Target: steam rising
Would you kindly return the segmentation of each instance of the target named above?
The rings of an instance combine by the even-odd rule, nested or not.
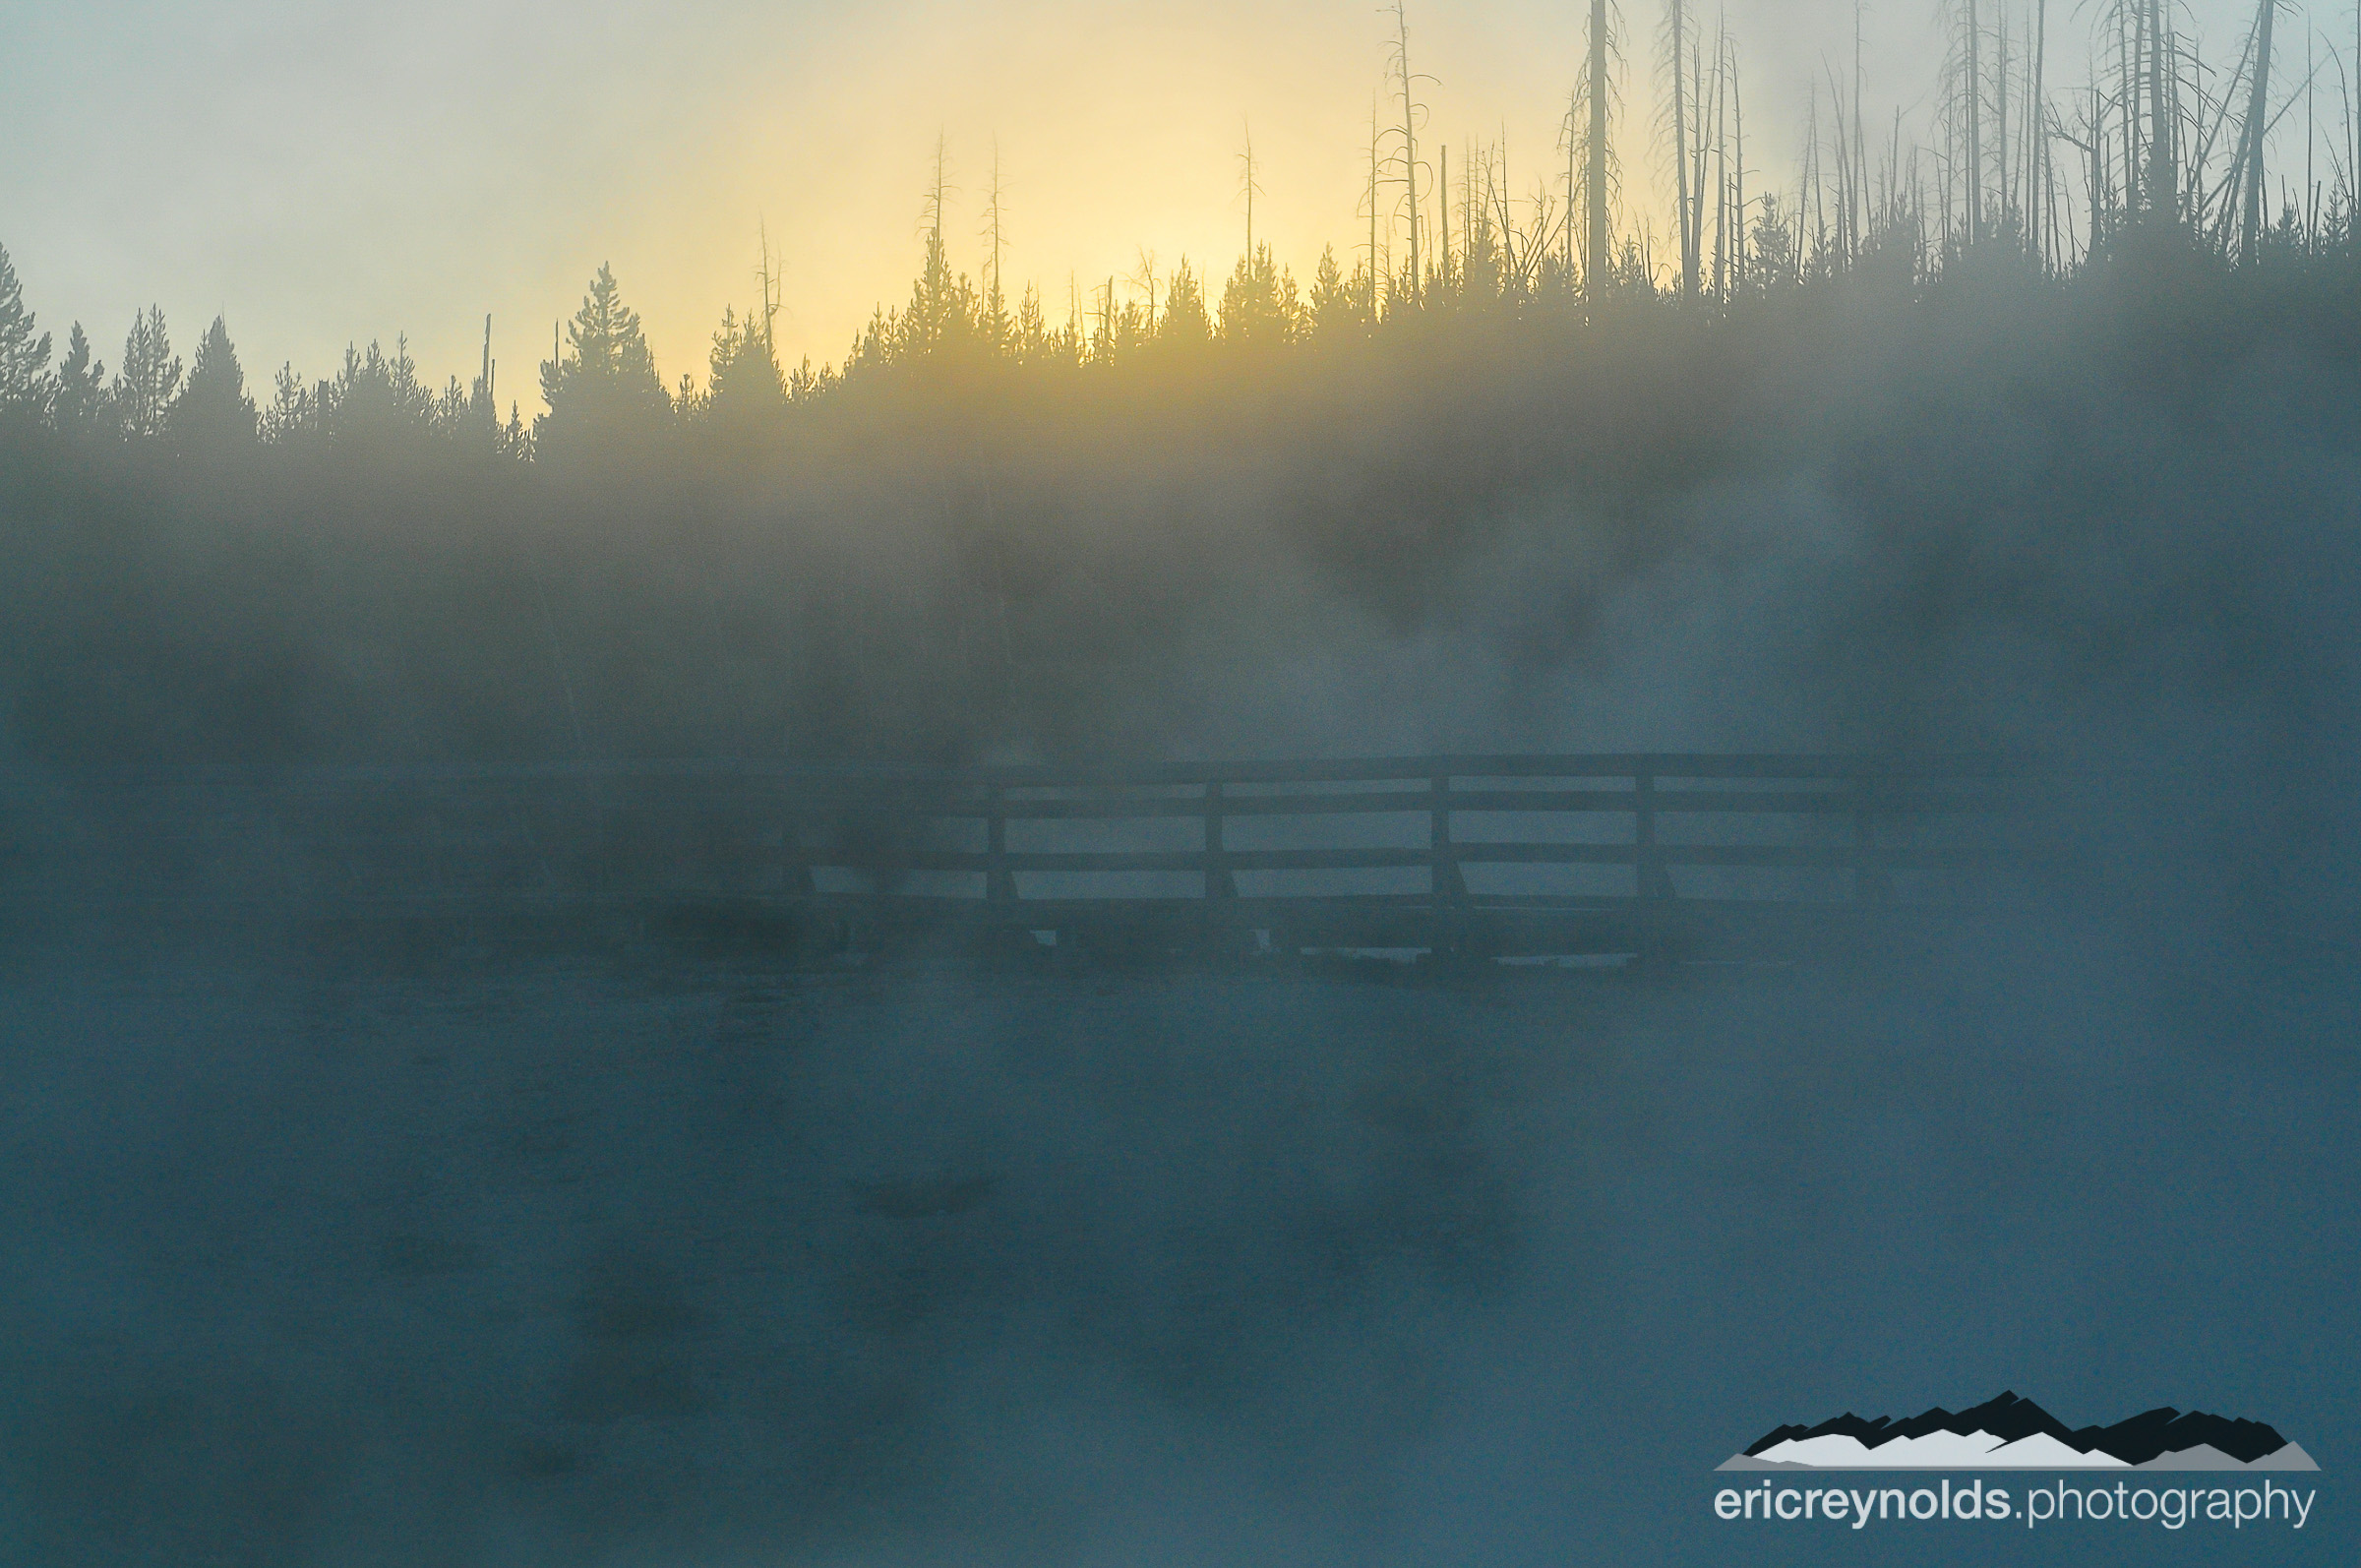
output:
[[[2354,1028],[2355,318],[2343,265],[2256,275],[2141,257],[2068,286],[1965,266],[1925,293],[1872,276],[1731,313],[1458,319],[1345,349],[850,380],[749,443],[718,430],[529,467],[384,430],[311,447],[172,455],[16,434],[0,483],[10,633],[0,649],[17,853],[87,769],[142,763],[735,755],[923,762],[1583,748],[2039,750],[2054,762],[2067,832],[2027,909],[1912,968],[1827,964],[1684,984],[1459,985],[1279,972],[787,973],[757,956],[351,951],[298,929],[16,939],[0,991],[0,1555],[29,1562],[1719,1562],[1709,1467],[1788,1409],[1919,1408],[1959,1388],[2012,1387],[2078,1410],[2171,1404],[2254,1414],[2331,1464],[2351,1446]],[[2078,1551],[2130,1562],[2149,1541],[2089,1535]]]

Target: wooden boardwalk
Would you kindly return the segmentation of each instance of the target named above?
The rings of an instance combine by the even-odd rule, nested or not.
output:
[[[12,841],[42,817],[53,854],[15,841],[0,885],[14,907],[137,906],[281,908],[332,917],[556,915],[571,910],[652,910],[777,922],[807,948],[999,939],[1103,950],[1395,950],[1494,957],[1633,953],[1782,955],[2006,905],[2039,780],[2024,763],[1996,758],[1615,754],[1186,763],[1134,769],[1001,768],[934,773],[733,762],[397,769],[203,770],[20,785],[11,793]]]

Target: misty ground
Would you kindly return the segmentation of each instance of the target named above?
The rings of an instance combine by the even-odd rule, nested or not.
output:
[[[2270,1418],[2331,1466],[2353,1442],[2355,993],[2348,972],[2195,963],[2121,927],[1991,932],[1912,967],[1700,970],[1665,983],[1592,974],[1435,981],[1396,967],[1005,968],[942,962],[816,971],[644,944],[588,954],[357,953],[264,931],[105,954],[20,945],[0,1004],[7,1259],[0,1266],[0,1552],[48,1563],[1484,1562],[1821,1560],[1824,1533],[1733,1542],[1708,1512],[1711,1466],[1776,1421],[1857,1406],[1962,1405],[2011,1387],[2076,1418],[2113,1419],[2127,1397]],[[2013,1560],[2021,1540],[1914,1539],[1844,1540],[1864,1561]],[[2199,1544],[2147,1529],[2077,1534],[2075,1561],[2150,1561]],[[2307,1534],[2342,1538],[2332,1494]]]
[[[1674,976],[1430,976],[1273,965],[807,968],[659,944],[356,951],[291,929],[9,926],[0,966],[0,1560],[37,1564],[1453,1563],[2180,1559],[2223,1550],[2219,1531],[1732,1533],[1710,1516],[1711,1466],[1782,1421],[1964,1407],[2012,1388],[2078,1425],[2166,1403],[2272,1422],[2328,1466],[2303,1553],[2326,1561],[2350,1540],[2335,1478],[2355,1440],[2357,1070],[2361,526],[2352,271],[1984,276],[1972,255],[1942,276],[1798,291],[1715,319],[1418,321],[1344,352],[983,375],[933,367],[786,411],[768,446],[666,445],[542,469],[370,429],[213,458],[30,437],[0,452],[0,870],[137,866],[143,850],[74,804],[91,771],[199,763],[421,763],[651,757],[953,763],[1589,749],[2031,751],[2055,768],[2059,835],[2022,908],[1918,959]]]

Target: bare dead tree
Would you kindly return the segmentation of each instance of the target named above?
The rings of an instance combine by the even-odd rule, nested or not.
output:
[[[1687,76],[1687,21],[1685,0],[1668,0],[1663,38],[1671,78],[1670,115],[1672,128],[1682,300],[1695,300],[1699,281],[1699,234],[1691,210],[1690,128]]]
[[[2148,0],[2147,19],[2148,48],[2147,68],[2149,101],[2148,207],[2149,212],[2167,222],[2177,221],[2179,211],[2178,174],[2174,160],[2175,128],[2167,78],[2172,75],[2170,35],[2165,24],[2164,0]]]
[[[1594,301],[1600,296],[1609,271],[1611,247],[1609,114],[1610,59],[1616,47],[1609,0],[1591,0],[1587,57],[1579,102],[1585,117],[1582,147],[1584,168],[1583,197],[1585,236],[1583,277],[1584,289]]]
[[[986,236],[989,249],[986,307],[997,340],[1001,336],[1006,315],[1002,280],[1003,229],[1003,188],[997,135],[993,142],[992,161],[986,212]]]
[[[1733,136],[1732,247],[1734,283],[1740,291],[1746,287],[1748,274],[1747,258],[1744,137],[1742,96],[1733,39],[1728,72]]]
[[[1369,227],[1368,233],[1365,311],[1373,322],[1377,314],[1377,280],[1379,276],[1378,229],[1380,213],[1380,157],[1379,97],[1373,93],[1370,129],[1368,178],[1365,198]]]
[[[1143,246],[1137,249],[1138,266],[1124,280],[1145,291],[1147,303],[1144,327],[1150,337],[1155,333],[1157,320],[1158,259],[1155,251]]]
[[[2240,252],[2241,265],[2253,265],[2257,255],[2264,209],[2264,146],[2268,120],[2268,93],[2273,42],[2273,23],[2278,0],[2259,0],[2251,71],[2251,90],[2241,149],[2243,195]]]
[[[1395,34],[1389,45],[1391,80],[1399,94],[1401,118],[1395,133],[1400,137],[1399,179],[1405,190],[1405,206],[1409,228],[1409,291],[1414,302],[1420,295],[1423,268],[1420,179],[1422,168],[1418,153],[1418,136],[1424,109],[1417,100],[1417,85],[1436,79],[1413,71],[1404,0],[1396,0],[1391,10],[1395,23]]]
[[[1996,5],[1991,40],[1993,51],[1993,77],[1990,88],[1994,133],[1993,176],[1996,183],[1994,213],[1996,221],[2004,227],[2021,220],[2020,205],[2023,199],[2023,181],[2016,157],[2022,154],[2025,138],[2016,117],[2021,106],[2015,101],[2023,87],[2025,72],[2018,67],[2017,40],[2012,34],[2010,9],[2005,0]]]
[[[2046,98],[2046,0],[2034,0],[2029,111],[2025,122],[2033,145],[2028,164],[2028,182],[2036,207],[2033,250],[2044,267],[2051,266],[2055,235],[2054,187],[2049,135],[2049,113]]]
[[[1439,207],[1437,234],[1440,253],[1440,276],[1447,288],[1453,280],[1451,242],[1449,161],[1447,144],[1438,148],[1438,179],[1435,187]]]
[[[1838,129],[1834,149],[1837,162],[1836,256],[1840,264],[1848,265],[1858,251],[1858,236],[1853,215],[1857,208],[1856,189],[1861,175],[1851,156],[1850,138],[1842,90],[1833,67],[1823,63],[1832,92],[1832,104]],[[1817,82],[1813,88],[1810,147],[1816,172],[1822,144],[1817,125]],[[1818,194],[1815,189],[1814,201],[1817,211]]]
[[[1250,259],[1254,253],[1253,222],[1254,198],[1261,190],[1257,180],[1257,168],[1251,137],[1250,121],[1244,125],[1242,150],[1239,155],[1241,167],[1241,191],[1245,207],[1245,253]]]
[[[1715,145],[1709,137],[1705,100],[1706,73],[1701,35],[1691,50],[1692,122],[1696,133],[1692,154],[1691,209],[1690,213],[1692,244],[1698,258],[1698,270],[1701,273],[1707,192],[1707,172]],[[1716,66],[1716,104],[1720,104],[1719,70]],[[1722,46],[1717,41],[1717,61]],[[1717,262],[1717,289],[1719,285],[1719,266]]]
[[[1966,92],[1965,117],[1968,166],[1966,226],[1968,246],[1978,245],[1982,236],[1983,171],[1981,133],[1981,90],[1980,22],[1976,0],[1966,0],[1965,59],[1963,81]]]
[[[1853,11],[1853,44],[1852,147],[1849,161],[1853,176],[1853,198],[1858,208],[1847,208],[1847,218],[1851,247],[1846,256],[1847,264],[1855,260],[1864,241],[1864,222],[1869,205],[1864,118],[1865,90],[1864,50],[1865,46],[1864,0],[1855,0]],[[1840,109],[1839,124],[1842,133],[1843,117]]]

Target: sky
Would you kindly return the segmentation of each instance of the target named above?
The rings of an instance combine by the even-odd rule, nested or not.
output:
[[[185,352],[213,314],[223,313],[255,382],[287,360],[309,377],[331,372],[347,344],[406,335],[427,377],[473,373],[488,313],[504,396],[537,404],[532,368],[601,262],[612,264],[669,381],[698,373],[722,309],[757,299],[759,236],[767,236],[784,283],[779,336],[789,358],[838,359],[874,306],[903,299],[919,257],[922,203],[939,136],[956,192],[946,213],[954,265],[981,271],[983,211],[998,155],[1009,280],[1039,282],[1053,322],[1082,290],[1190,258],[1200,272],[1225,273],[1246,241],[1239,154],[1250,134],[1257,157],[1256,236],[1306,278],[1324,243],[1363,244],[1369,103],[1385,78],[1392,17],[1363,0],[968,4],[900,0],[850,7],[786,0],[419,0],[400,6],[259,0],[1,1],[0,233],[45,329],[83,321],[110,363],[134,310],[160,303]],[[1506,145],[1514,190],[1527,196],[1552,163],[1588,8],[1571,0],[1411,0],[1409,42],[1430,115],[1427,143],[1460,160],[1473,138]],[[1808,84],[1850,47],[1852,0],[1733,0],[1756,166],[1785,175],[1799,143]],[[1934,93],[1946,34],[1937,0],[1874,0],[1862,23],[1872,120],[1922,118]],[[1653,37],[1661,0],[1625,0],[1625,201],[1661,231]],[[2235,55],[2250,0],[2188,0],[2185,17],[2213,56]],[[2089,7],[2050,0],[2055,80],[2081,81]],[[2301,76],[2302,13],[2281,22],[2283,80]],[[2331,4],[2314,14],[2330,35],[2351,37],[2352,14]]]

